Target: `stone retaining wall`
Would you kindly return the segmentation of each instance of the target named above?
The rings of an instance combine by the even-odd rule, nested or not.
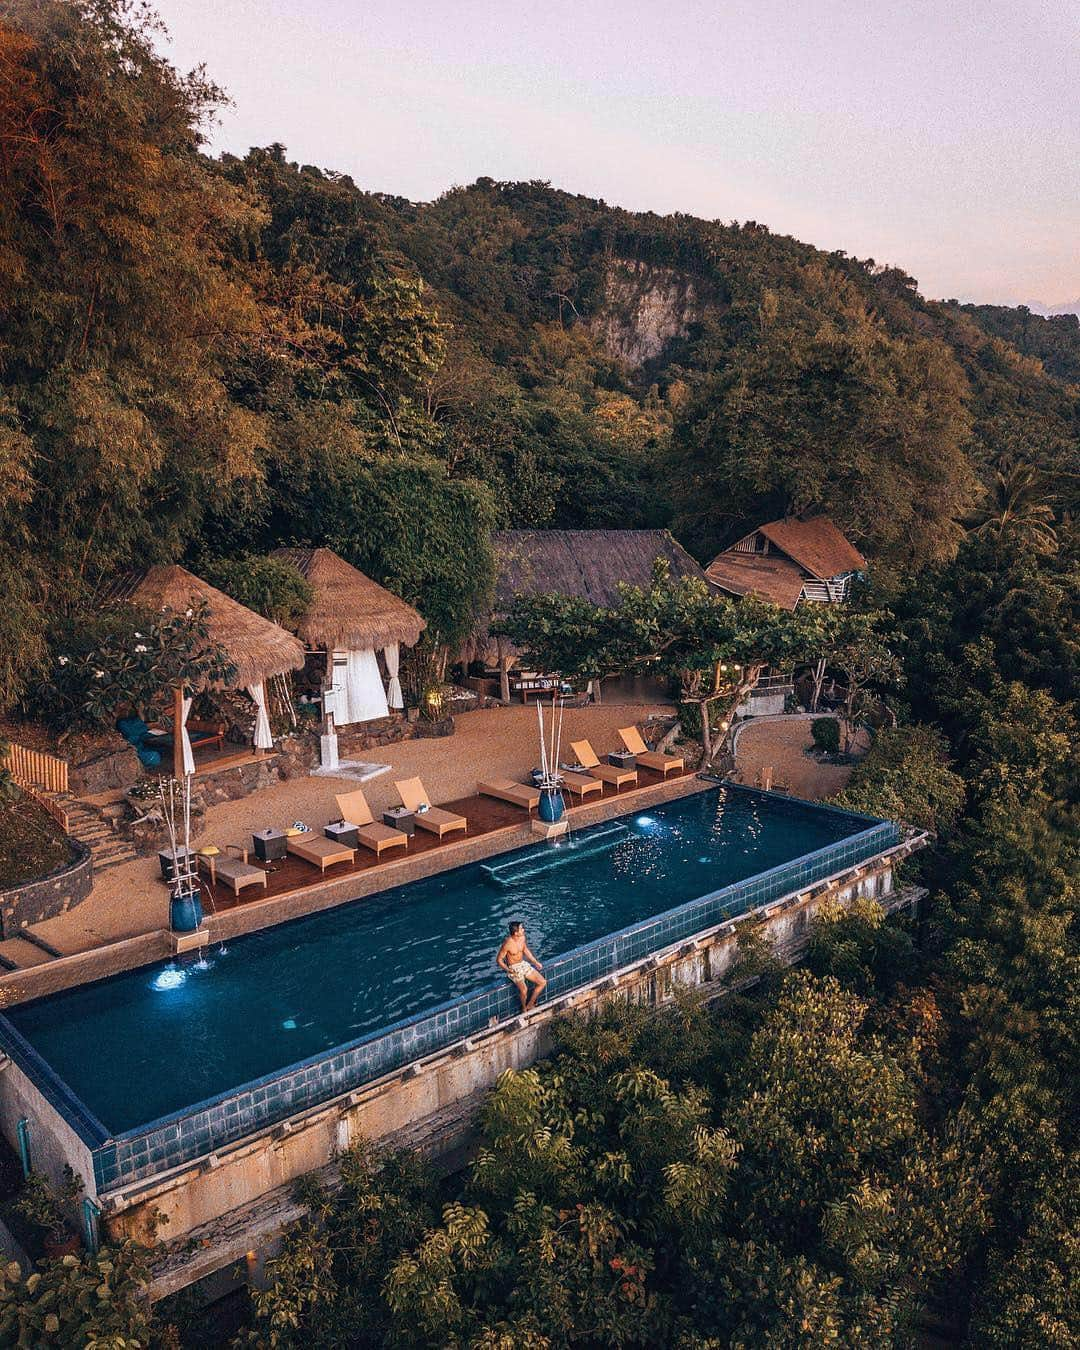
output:
[[[90,893],[93,883],[93,868],[90,850],[78,840],[68,839],[77,858],[45,876],[0,892],[0,936],[5,940],[17,935],[19,930],[65,912],[82,902]]]

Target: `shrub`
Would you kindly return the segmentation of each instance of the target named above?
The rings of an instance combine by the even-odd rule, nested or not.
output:
[[[143,1293],[148,1272],[143,1251],[127,1243],[116,1249],[104,1248],[96,1257],[68,1255],[23,1278],[16,1262],[0,1266],[0,1343],[6,1346],[121,1347],[139,1350],[152,1344],[154,1329],[151,1312]],[[157,1345],[175,1344],[166,1333],[157,1337]]]
[[[234,599],[269,619],[288,628],[293,626],[310,606],[313,596],[312,587],[295,566],[281,559],[263,555],[247,554],[235,559],[218,559],[201,564],[203,577]]]
[[[814,719],[811,725],[811,730],[815,748],[823,752],[835,754],[839,752],[840,746],[840,729],[839,722],[836,718],[828,717]]]
[[[832,799],[835,804],[893,819],[898,819],[922,829],[947,833],[955,823],[965,804],[964,782],[953,770],[948,753],[948,745],[941,733],[924,724],[878,731],[865,759],[857,765],[846,788]]]

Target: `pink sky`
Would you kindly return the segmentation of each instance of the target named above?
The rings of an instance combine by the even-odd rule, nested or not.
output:
[[[479,177],[540,180],[631,208],[761,222],[812,243],[903,266],[931,297],[1059,304],[1080,298],[1080,0],[669,0],[665,3],[547,0],[157,0],[173,39],[166,50],[183,69],[202,62],[233,99],[213,134],[212,147],[242,153],[251,145],[282,141],[294,159],[349,173],[360,186],[423,200]]]

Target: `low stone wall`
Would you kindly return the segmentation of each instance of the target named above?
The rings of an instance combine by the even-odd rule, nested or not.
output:
[[[65,912],[77,905],[89,895],[93,884],[93,866],[90,850],[77,840],[71,839],[70,844],[76,855],[75,860],[44,876],[0,892],[0,936],[5,940],[18,934],[19,930]]]
[[[358,758],[366,751],[397,743],[415,736],[415,726],[398,713],[388,717],[338,729],[339,752],[342,758]]]

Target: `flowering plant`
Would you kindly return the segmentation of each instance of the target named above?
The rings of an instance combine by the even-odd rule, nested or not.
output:
[[[63,619],[49,636],[52,655],[50,674],[27,701],[29,711],[58,729],[80,729],[111,724],[122,711],[131,710],[148,721],[155,708],[166,706],[175,688],[197,689],[227,681],[236,673],[224,649],[209,636],[207,606],[201,601],[183,613],[168,611],[153,613],[125,607]]]

